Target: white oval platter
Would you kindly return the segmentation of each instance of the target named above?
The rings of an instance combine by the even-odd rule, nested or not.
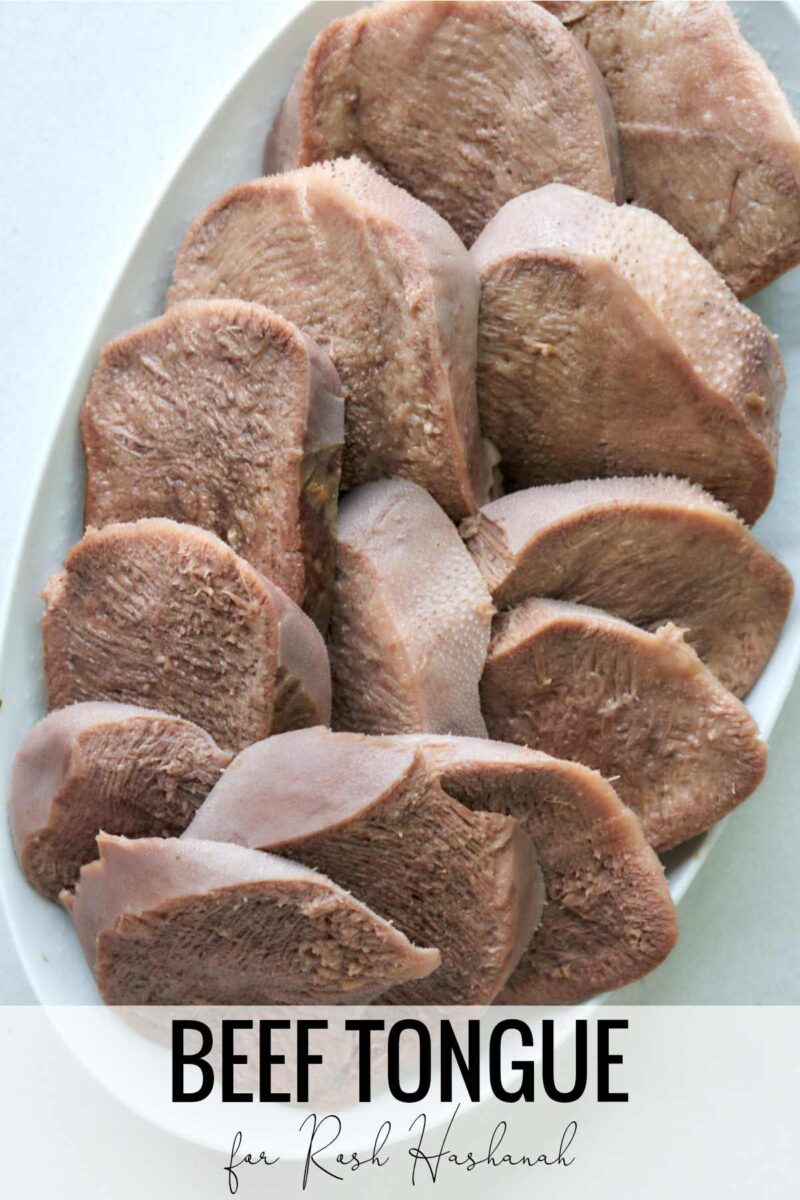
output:
[[[83,468],[77,416],[102,344],[120,332],[160,312],[175,253],[187,225],[208,203],[231,184],[260,175],[263,142],[270,120],[316,33],[329,21],[361,6],[353,3],[325,2],[287,8],[289,18],[221,104],[175,174],[139,238],[100,317],[76,378],[64,392],[64,401],[26,527],[3,617],[0,647],[0,789],[6,807],[11,764],[20,739],[44,712],[39,626],[41,586],[82,532]],[[57,1006],[98,1006],[97,992],[65,913],[36,895],[25,882],[15,860],[6,819],[0,822],[0,889],[10,929],[31,985],[79,1060],[123,1103],[178,1135],[201,1144],[229,1150],[228,1124],[217,1107],[190,1106],[182,1111],[166,1102],[153,1106],[153,1078],[164,1076],[164,1050],[146,1043],[99,1009],[69,1018]],[[757,527],[758,538],[800,578],[800,302],[800,268],[749,302],[779,337],[790,380],[783,421],[780,472],[774,501]],[[734,3],[746,34],[767,59],[787,89],[796,112],[800,106],[800,19],[793,3]],[[766,737],[770,734],[800,663],[800,615],[795,604],[774,656],[747,702]],[[676,902],[683,896],[710,851],[716,830],[673,852],[667,864],[670,887]],[[272,1105],[268,1124],[286,1159],[301,1154],[297,1109]],[[373,1133],[382,1118],[380,1097],[365,1126]]]

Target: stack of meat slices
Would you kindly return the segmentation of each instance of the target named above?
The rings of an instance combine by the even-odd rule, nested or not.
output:
[[[15,848],[32,886],[68,907],[102,995],[110,1003],[292,1003],[521,1004],[574,1002],[635,980],[670,953],[678,926],[658,854],[707,829],[756,789],[766,754],[743,700],[773,653],[792,598],[790,577],[749,531],[772,497],[785,374],[774,337],[739,300],[800,259],[800,133],[777,83],[743,38],[724,4],[387,3],[332,22],[315,41],[267,137],[265,177],[230,189],[193,222],[177,256],[167,312],[105,346],[80,417],[87,464],[86,532],[44,589],[43,645],[49,712],[21,746],[15,767],[11,811]]]

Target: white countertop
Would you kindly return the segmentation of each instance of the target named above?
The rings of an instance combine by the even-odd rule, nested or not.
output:
[[[89,335],[133,241],[186,147],[288,8],[285,3],[0,3],[0,144],[3,247],[2,293],[3,369],[0,385],[3,421],[0,448],[0,589],[4,589],[43,454],[47,432],[58,411]],[[758,794],[729,820],[721,839],[680,908],[682,939],[667,964],[619,998],[650,1003],[800,1003],[800,872],[797,868],[800,833],[796,740],[800,725],[800,689],[796,686],[772,740],[769,778]],[[27,1003],[33,999],[4,926],[0,923],[0,1003]]]

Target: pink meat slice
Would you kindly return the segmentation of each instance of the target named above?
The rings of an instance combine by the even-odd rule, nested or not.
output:
[[[540,920],[542,899],[541,877],[532,844],[515,820],[497,813],[471,812],[443,790],[415,751],[364,736],[314,729],[270,739],[239,754],[202,805],[184,837],[236,843],[286,855],[324,872],[393,922],[416,944],[438,946],[443,964],[432,976],[395,988],[386,999],[405,1004],[487,1004],[493,1000],[512,972]]]
[[[657,215],[632,206],[617,206],[573,188],[553,184],[510,201],[491,221],[471,250],[483,284],[479,332],[478,399],[484,430],[500,451],[506,483],[518,487],[602,476],[675,474],[697,482],[752,523],[766,507],[774,487],[780,409],[787,381],[776,341],[758,316],[744,307],[690,243]]]
[[[288,597],[210,532],[164,519],[145,519],[88,531],[67,555],[63,571],[51,577],[44,591],[46,609],[42,622],[48,708],[60,708],[79,701],[106,700],[153,707],[196,723],[226,749],[236,750],[271,733],[330,721],[330,673],[325,645],[315,625]]]
[[[558,601],[532,598],[498,617],[480,691],[490,736],[582,762],[614,781],[615,790],[640,819],[646,839],[658,850],[666,850],[705,830],[749,796],[762,779],[766,766],[766,746],[759,739],[757,726],[743,704],[725,689],[685,642],[682,633],[669,623],[652,633],[591,608]]]
[[[709,260],[738,295],[750,295],[800,261],[800,130],[780,83],[741,32],[728,4],[719,2],[558,2],[543,5],[564,20],[578,42],[589,50],[604,76],[618,125],[626,196],[637,204],[661,214]]]
[[[668,477],[592,480],[531,488],[490,503],[462,531],[498,606],[509,607],[531,596],[566,600],[602,609],[651,631],[669,621],[684,630],[688,642],[721,682],[737,696],[745,695],[761,673],[776,644],[792,601],[792,577],[759,543],[736,516],[696,485]]]
[[[82,866],[97,857],[96,837],[99,831],[131,837],[169,837],[182,833],[230,760],[231,755],[221,750],[209,735],[188,721],[159,712],[113,703],[85,702],[54,711],[37,724],[25,738],[15,758],[9,807],[14,845],[27,879],[41,894],[54,901],[61,890],[74,887]]]
[[[315,41],[284,102],[267,141],[264,169],[269,173],[354,153],[441,213],[469,245],[489,219],[509,198],[556,179],[613,200],[621,191],[616,132],[608,95],[595,64],[551,15],[529,3],[386,3],[363,9],[331,23]]]
[[[393,985],[423,977],[438,968],[438,951],[414,947],[402,933],[325,877],[299,864],[232,844],[159,838],[129,839],[102,835],[98,838],[99,860],[83,868],[76,891],[66,899],[86,957],[104,1000],[111,1005],[243,1005],[368,1003]]]
[[[282,589],[324,629],[329,613],[335,554],[334,532],[344,430],[344,409],[339,378],[325,353],[286,319],[259,306],[235,299],[183,304],[105,345],[82,410],[81,425],[87,461],[86,526],[96,527],[148,517],[167,517],[211,530]]]
[[[329,644],[333,685],[333,727],[372,734],[425,731],[486,736],[477,687],[484,667],[494,609],[485,583],[449,518],[429,495],[410,481],[388,480],[364,485],[345,496],[338,521],[337,572]]]
[[[677,939],[677,918],[662,867],[653,849],[646,844],[639,821],[602,776],[576,762],[567,762],[527,748],[486,740],[419,735],[386,739],[420,753],[447,793],[470,809],[502,813],[517,820],[534,842],[544,881],[545,903],[541,923],[499,999],[500,1003],[523,1005],[576,1003],[598,993],[626,985],[650,971],[666,958]]]
[[[479,283],[467,251],[447,223],[433,211],[353,157],[239,185],[211,205],[189,229],[177,257],[169,304],[204,297],[238,297],[274,308],[305,331],[330,355],[344,386],[346,439],[343,467],[344,487],[396,474],[411,479],[430,492],[453,518],[472,513],[487,496],[490,482],[489,451],[480,442],[474,379]]]

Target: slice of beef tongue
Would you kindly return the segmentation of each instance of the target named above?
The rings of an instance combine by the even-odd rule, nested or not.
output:
[[[438,951],[414,947],[398,930],[325,877],[297,863],[231,844],[152,838],[131,840],[103,835],[98,838],[99,860],[83,868],[75,893],[66,900],[87,959],[106,1003],[118,1005],[214,1005],[329,1004],[369,1002],[392,985],[425,976],[438,967]]]
[[[236,842],[288,855],[322,871],[389,918],[415,943],[440,948],[442,967],[430,977],[393,989],[386,999],[407,1004],[483,1004],[492,1002],[516,965],[541,917],[541,877],[531,842],[513,819],[495,813],[471,812],[442,790],[415,751],[375,739],[314,729],[270,739],[240,754],[204,802],[184,836]]]
[[[491,221],[471,250],[482,281],[477,394],[484,431],[499,449],[506,481],[516,487],[603,476],[674,474],[696,481],[729,505],[750,525],[768,504],[774,486],[779,413],[787,381],[776,341],[758,316],[743,306],[691,244],[659,217],[640,208],[614,205],[574,188],[554,184],[511,200]]]
[[[597,610],[560,601],[530,599],[498,617],[480,691],[490,736],[583,762],[614,782],[615,789],[640,819],[646,838],[658,850],[665,850],[703,831],[748,797],[764,775],[767,751],[745,706],[723,687],[685,642],[681,632],[668,623],[653,634]]]
[[[661,214],[699,249],[740,296],[754,292],[800,261],[800,129],[780,83],[743,35],[727,2],[656,0],[590,3],[573,0],[550,0],[543,5],[566,23],[578,42],[590,51],[605,79],[618,125],[626,196],[637,204]]]
[[[147,517],[167,517],[211,530],[290,596],[325,630],[329,611],[335,554],[334,531],[344,429],[344,408],[339,378],[324,352],[287,320],[259,306],[235,299],[183,304],[105,345],[82,410],[81,425],[87,460],[86,526],[95,527]]]
[[[173,836],[181,833],[232,757],[220,749],[209,735],[191,722],[155,711],[113,703],[88,702],[53,711],[29,732],[15,758],[9,807],[15,849],[29,882],[45,897],[55,900],[61,890],[75,886],[81,866],[97,857],[96,836],[100,830],[129,837]]]
[[[601,479],[530,488],[485,505],[478,518],[461,529],[499,607],[507,607],[531,596],[565,600],[600,608],[651,631],[669,621],[686,631],[686,639],[724,685],[738,696],[746,694],[761,673],[774,648],[786,618],[792,594],[792,578],[726,507],[696,486],[670,477]]]
[[[448,794],[469,808],[512,815],[533,839],[544,879],[545,903],[541,924],[498,1000],[502,1003],[525,1005],[575,1003],[598,993],[629,984],[657,966],[671,952],[677,937],[677,918],[662,867],[654,851],[645,842],[639,821],[600,775],[579,763],[563,761],[531,749],[485,740],[414,735],[385,740],[419,751]]]
[[[282,592],[210,532],[169,520],[146,519],[90,531],[69,551],[62,572],[50,578],[43,593],[47,607],[43,618],[44,664],[50,709],[88,700],[108,700],[157,708],[198,723],[223,747],[236,750],[271,733],[330,720],[330,674],[324,642],[312,621]]]
[[[608,95],[595,64],[552,16],[533,3],[452,2],[444,3],[388,3],[362,9],[331,23],[314,42],[273,125],[265,152],[265,170],[270,173],[353,152],[439,211],[469,245],[495,211],[510,197],[556,179],[612,199],[621,192],[616,131]]]
[[[344,487],[396,474],[413,480],[429,491],[454,519],[472,513],[488,496],[491,472],[488,449],[481,444],[475,392],[476,339],[479,287],[476,271],[458,236],[435,212],[355,159],[340,160],[237,186],[211,205],[189,229],[177,257],[169,303],[206,297],[238,297],[274,308],[310,335],[330,355],[344,385],[346,440],[342,480]]]
[[[333,728],[374,734],[425,731],[485,736],[486,730],[480,711],[478,687],[487,652],[493,608],[486,584],[449,518],[425,491],[407,480],[387,480],[364,485],[344,497],[337,529],[337,571],[329,643],[333,684]]]

